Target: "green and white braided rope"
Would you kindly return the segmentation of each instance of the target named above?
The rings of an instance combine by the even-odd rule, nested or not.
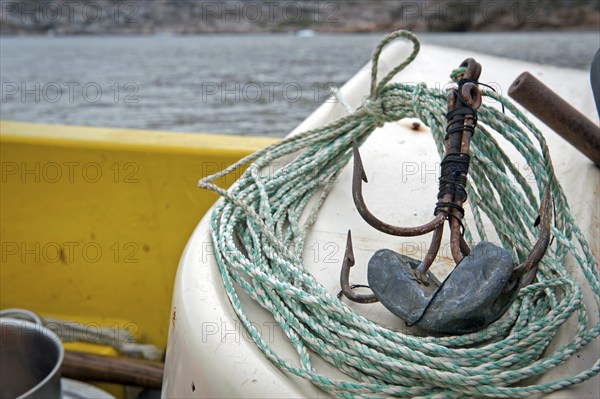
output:
[[[310,381],[324,390],[344,398],[389,396],[407,398],[517,397],[559,390],[589,379],[600,372],[600,361],[579,374],[543,384],[516,385],[527,378],[538,376],[559,365],[600,334],[600,324],[588,325],[588,309],[583,305],[581,288],[565,268],[565,257],[573,255],[597,299],[592,312],[599,312],[600,292],[597,266],[586,241],[573,219],[563,191],[555,176],[546,143],[540,131],[507,99],[489,90],[481,93],[505,106],[507,114],[485,105],[480,108],[478,129],[471,142],[472,164],[468,187],[468,200],[478,238],[487,239],[482,218],[484,214],[489,218],[504,248],[512,252],[516,259],[523,260],[537,234],[531,223],[537,215],[540,194],[549,184],[555,201],[556,225],[551,229],[556,240],[545,256],[534,283],[524,288],[505,317],[482,331],[464,336],[418,337],[390,330],[365,318],[351,309],[324,288],[303,266],[303,249],[307,233],[315,221],[337,175],[350,159],[353,139],[361,143],[380,125],[409,117],[417,117],[429,126],[441,158],[445,131],[446,92],[417,85],[390,83],[392,78],[414,60],[419,50],[419,42],[411,32],[397,31],[385,37],[374,52],[370,96],[364,105],[353,113],[321,128],[297,134],[248,156],[225,170],[201,180],[199,186],[217,192],[223,197],[211,213],[211,233],[217,261],[227,295],[240,321],[266,357],[279,367]],[[288,361],[270,347],[246,313],[238,296],[239,289],[270,312],[298,353],[298,365]],[[377,82],[378,56],[387,44],[399,36],[413,42],[411,56]],[[533,190],[494,137],[502,137],[526,159],[536,177],[536,186]],[[568,344],[543,354],[559,329],[572,315],[578,318],[579,326]],[[317,355],[347,375],[348,379],[333,379],[316,371],[312,359]],[[251,165],[229,191],[210,182],[247,164]],[[284,156],[293,157],[287,167],[264,174],[260,172]],[[473,231],[466,227],[466,240],[472,241]]]

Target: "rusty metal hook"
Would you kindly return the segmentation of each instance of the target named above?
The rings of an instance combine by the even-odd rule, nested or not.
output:
[[[434,231],[430,249],[417,270],[422,276],[431,266],[439,249],[443,232],[443,225],[445,220],[449,221],[451,232],[451,251],[456,264],[471,252],[461,233],[462,207],[465,198],[456,198],[450,192],[437,198],[443,206],[436,207],[435,217],[428,223],[413,227],[403,227],[391,225],[382,221],[372,214],[365,203],[362,192],[362,183],[368,181],[357,144],[353,142],[354,168],[352,183],[353,198],[356,208],[363,219],[373,227],[387,234],[399,236],[419,236]],[[463,83],[460,92],[453,90],[448,96],[448,113],[456,110],[463,111],[462,118],[455,118],[449,121],[447,132],[445,156],[457,154],[468,154],[470,142],[476,123],[476,111],[481,104],[481,96],[478,86],[470,80],[479,78],[481,67],[474,59],[470,58],[462,62],[461,66],[466,66],[467,70],[462,78],[470,81]],[[467,171],[463,172],[461,178],[466,179]],[[450,186],[455,182],[449,182]]]
[[[451,91],[448,97],[448,107],[444,157],[442,163],[438,197],[433,219],[423,225],[412,227],[400,227],[383,222],[371,213],[365,203],[362,192],[362,184],[368,182],[357,144],[353,142],[354,164],[352,184],[353,199],[358,212],[368,224],[387,234],[398,236],[417,236],[433,232],[430,247],[423,260],[419,261],[387,249],[378,250],[369,261],[368,272],[369,285],[373,292],[369,294],[356,293],[349,281],[350,268],[355,264],[350,231],[348,232],[346,250],[340,276],[341,293],[353,302],[368,303],[380,301],[393,313],[405,320],[410,325],[418,325],[426,330],[448,333],[462,333],[475,331],[490,324],[503,315],[513,301],[519,289],[534,280],[538,265],[545,253],[550,241],[551,196],[548,189],[544,192],[539,216],[541,231],[540,237],[531,252],[522,264],[515,266],[510,253],[489,242],[482,241],[471,251],[462,234],[463,204],[466,199],[466,187],[469,165],[469,147],[477,122],[477,110],[481,106],[482,98],[477,81],[481,73],[481,65],[469,57],[460,66],[466,68],[465,72],[457,77],[459,87]],[[444,281],[440,282],[429,270],[440,248],[445,220],[450,226],[450,247],[456,267]],[[464,289],[476,285],[477,291]]]

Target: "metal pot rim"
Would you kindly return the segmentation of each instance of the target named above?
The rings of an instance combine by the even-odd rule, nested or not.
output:
[[[8,317],[4,317],[0,317],[0,325],[11,323],[20,323],[20,326],[32,330],[36,330],[55,343],[58,348],[58,358],[54,367],[51,372],[48,373],[45,378],[38,383],[33,387],[16,398],[18,399],[25,398],[32,394],[40,387],[46,384],[60,372],[64,357],[64,350],[61,339],[52,331],[41,324],[36,323],[26,320]]]

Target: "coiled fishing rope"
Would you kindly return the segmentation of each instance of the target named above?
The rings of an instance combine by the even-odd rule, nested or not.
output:
[[[343,398],[388,396],[408,398],[516,397],[559,390],[589,379],[600,371],[600,361],[579,374],[542,384],[517,386],[521,380],[543,374],[566,360],[600,334],[600,324],[588,325],[588,311],[598,312],[600,299],[598,270],[586,240],[575,223],[562,189],[556,178],[544,138],[538,129],[508,100],[493,91],[483,91],[483,95],[504,105],[507,115],[484,104],[478,112],[479,120],[471,145],[471,159],[477,166],[472,168],[467,193],[477,235],[483,240],[487,237],[482,218],[484,213],[489,218],[503,246],[519,262],[524,259],[537,235],[532,223],[538,214],[540,193],[549,185],[555,202],[554,244],[547,251],[534,282],[521,290],[517,299],[503,319],[474,334],[442,337],[420,337],[394,331],[372,322],[354,311],[325,289],[303,266],[304,240],[339,173],[351,157],[353,139],[360,144],[377,128],[385,123],[411,117],[418,118],[429,126],[441,158],[445,132],[446,92],[424,86],[388,82],[414,59],[419,51],[419,42],[411,32],[399,31],[385,37],[374,51],[370,95],[364,105],[351,114],[323,127],[294,135],[244,158],[227,169],[201,180],[199,185],[223,196],[211,214],[211,232],[216,259],[227,295],[240,321],[265,356],[282,369],[308,380],[324,390]],[[240,289],[272,314],[298,354],[298,363],[289,361],[270,347],[245,311],[238,296]],[[400,36],[413,42],[413,51],[408,58],[377,83],[378,60],[383,47]],[[536,177],[536,194],[493,136],[503,137],[526,159]],[[567,255],[574,256],[595,296],[595,309],[589,310],[584,306],[580,287],[564,266]],[[572,315],[578,319],[579,326],[567,344],[543,353],[559,329]],[[333,379],[315,370],[312,359],[316,355],[347,375],[348,379]],[[229,191],[210,182],[247,164],[251,164]],[[260,172],[284,156],[292,159],[286,167],[266,174]],[[465,225],[465,239],[472,241],[469,226]],[[465,69],[453,71],[452,76],[457,77]]]

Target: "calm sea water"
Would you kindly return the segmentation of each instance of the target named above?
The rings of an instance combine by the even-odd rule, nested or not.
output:
[[[284,136],[313,111],[330,92],[328,87],[341,85],[369,60],[372,50],[383,35],[377,34],[320,35],[306,38],[282,35],[234,35],[115,37],[1,37],[0,42],[0,77],[2,84],[0,118],[35,122],[230,134]],[[587,69],[594,53],[600,45],[600,35],[596,32],[582,33],[420,34],[421,42],[469,48],[482,52],[562,66]]]

